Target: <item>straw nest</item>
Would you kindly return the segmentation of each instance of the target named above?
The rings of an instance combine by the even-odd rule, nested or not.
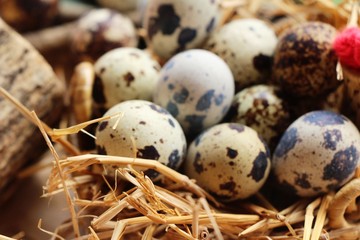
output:
[[[70,127],[59,129],[51,129],[38,119],[35,113],[29,111],[3,89],[0,89],[0,94],[16,105],[23,115],[39,127],[49,147],[54,159],[51,173],[44,189],[44,197],[50,197],[56,194],[65,194],[71,218],[60,226],[53,232],[40,228],[54,239],[205,239],[301,239],[309,240],[322,239],[360,239],[359,213],[360,209],[357,198],[360,194],[360,169],[352,180],[338,191],[316,198],[298,199],[283,207],[276,206],[260,192],[250,199],[226,205],[219,202],[189,178],[153,160],[149,160],[81,153],[76,146],[69,141],[68,135],[80,132],[87,126],[104,119],[97,119]],[[347,1],[337,4],[333,1],[320,0],[300,1],[275,0],[266,2],[258,0],[254,1],[228,0],[221,3],[224,9],[223,23],[235,18],[259,16],[272,22],[278,34],[289,25],[306,20],[320,20],[330,23],[339,29],[346,27],[351,10],[351,3]],[[164,175],[162,182],[154,183],[138,169],[151,168]],[[115,179],[100,174],[103,170],[103,166],[108,164],[118,166]],[[60,157],[56,151],[53,144],[61,145],[68,154],[66,157]],[[273,21],[278,16],[287,16],[278,21]]]

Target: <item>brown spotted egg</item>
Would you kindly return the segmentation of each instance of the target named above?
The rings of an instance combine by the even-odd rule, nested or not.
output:
[[[274,149],[279,139],[283,132],[290,124],[290,114],[285,103],[278,95],[277,87],[266,85],[257,85],[243,89],[235,95],[227,117],[229,121],[243,124],[252,128],[258,132],[269,145],[270,149]]]
[[[73,32],[71,41],[73,51],[82,58],[90,58],[91,60],[95,60],[108,51],[115,48],[122,47],[137,47],[138,39],[135,27],[131,20],[118,12],[108,9],[99,9],[95,9],[88,12],[86,14],[79,18],[77,25]]]
[[[264,81],[269,75],[271,70],[274,51],[277,43],[277,38],[274,31],[263,21],[256,19],[238,19],[230,22],[221,27],[218,31],[213,32],[205,45],[205,48],[217,54],[229,65],[234,77],[237,91],[238,91],[247,86],[256,84]]]
[[[184,0],[180,1],[168,0],[153,0],[148,3],[144,21],[144,26],[147,32],[147,41],[149,45],[157,55],[164,59],[168,59],[175,54],[186,49],[199,48],[216,26],[219,20],[219,7],[217,1],[213,0]]]
[[[96,130],[96,146],[100,154],[129,157],[135,157],[156,160],[165,165],[173,169],[178,169],[185,156],[187,146],[184,134],[177,120],[163,108],[151,102],[143,100],[129,100],[118,104],[109,109],[104,116],[113,116],[120,113],[123,114],[119,117],[115,117],[105,121],[100,122]],[[155,180],[159,175],[156,171],[148,169],[144,173]],[[115,173],[108,170],[110,175]]]
[[[257,133],[256,131],[249,127],[236,123],[223,123],[211,127],[201,134],[190,144],[185,163],[185,174],[191,178],[195,179],[196,183],[222,200],[229,201],[240,199],[244,199],[256,193],[264,184],[270,172],[270,154],[267,145]]]
[[[200,49],[191,49],[177,54],[173,57],[165,64],[160,72],[160,78],[154,91],[154,102],[159,105],[167,109],[179,122],[187,135],[195,136],[204,129],[220,122],[227,112],[231,104],[234,94],[234,82],[233,77],[229,68],[223,60],[212,52]]]
[[[276,82],[284,91],[293,97],[315,97],[319,95],[327,93],[335,88],[338,84],[336,70],[337,58],[332,47],[332,43],[337,33],[337,29],[328,24],[319,22],[308,22],[296,25],[283,32],[279,39],[274,56],[273,74]]]
[[[283,135],[273,154],[272,167],[273,172],[279,182],[279,186],[285,190],[303,197],[315,196],[324,193],[337,189],[343,185],[353,177],[356,169],[359,164],[360,150],[360,135],[358,130],[352,122],[344,116],[334,112],[322,110],[310,112],[302,116],[290,125]]]
[[[153,100],[152,99],[153,92],[159,77],[160,66],[159,63],[154,60],[145,51],[135,48],[125,47],[114,49],[106,53],[95,62],[95,69],[96,77],[94,91],[94,98],[97,103],[102,105],[107,109],[120,102],[133,99]]]

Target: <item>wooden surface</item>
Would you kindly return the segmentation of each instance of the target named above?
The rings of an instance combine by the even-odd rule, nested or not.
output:
[[[58,80],[51,67],[41,55],[25,40],[21,36],[11,29],[0,19],[0,86],[6,89],[14,97],[24,104],[29,110],[34,110],[40,118],[50,125],[54,125],[59,119],[62,110],[64,89],[64,83]],[[45,143],[39,131],[31,122],[24,118],[14,106],[6,100],[0,97],[0,193],[10,183],[20,168],[26,164],[39,158],[46,148]],[[4,201],[3,196],[5,195],[0,195],[0,203]]]

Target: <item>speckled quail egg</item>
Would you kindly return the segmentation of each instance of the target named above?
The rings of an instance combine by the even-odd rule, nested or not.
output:
[[[360,146],[360,135],[358,130],[352,122],[344,116],[330,111],[321,110],[323,111],[313,111],[302,116],[290,125],[283,135],[273,154],[272,166],[273,172],[279,182],[279,186],[286,190],[303,197],[309,197],[335,190],[352,178],[359,162]]]
[[[135,48],[125,47],[114,49],[106,53],[97,60],[95,64],[95,69],[96,77],[94,89],[94,97],[96,102],[104,105],[107,109],[116,104],[126,100],[137,99],[152,100],[153,91],[159,78],[160,64],[154,60],[145,51]]]
[[[241,124],[235,123],[223,123],[211,127],[201,134],[190,144],[184,167],[185,174],[191,178],[195,179],[198,184],[208,191],[212,193],[221,200],[228,201],[247,198],[257,192],[265,182],[269,174],[271,166],[270,159],[270,154],[267,145],[257,133],[256,131],[251,128]]]
[[[104,116],[113,116],[120,113],[123,114],[119,118],[115,117],[105,121],[100,122],[96,130],[96,145],[99,153],[109,155],[129,157],[135,157],[156,160],[165,165],[173,169],[177,169],[180,165],[185,157],[187,145],[184,134],[178,122],[163,108],[151,102],[143,100],[129,100],[118,104],[109,109]],[[158,179],[158,173],[154,171],[148,170],[145,173],[154,179]],[[133,155],[136,151],[136,156]]]
[[[230,22],[221,27],[218,31],[213,32],[205,45],[205,48],[219,55],[229,66],[234,76],[237,91],[238,91],[247,86],[262,82],[267,78],[271,71],[273,54],[277,43],[277,38],[274,31],[263,21],[256,19],[238,19]]]
[[[168,0],[153,0],[148,3],[144,19],[144,26],[147,32],[147,41],[149,45],[159,57],[166,59],[183,50],[193,48],[199,48],[216,26],[219,20],[219,7],[217,1],[211,0],[184,0],[180,1]]]
[[[284,32],[279,39],[275,52],[274,57],[273,73],[275,81],[286,92],[293,97],[314,97],[328,92],[336,88],[339,83],[337,80],[336,71],[337,58],[332,48],[332,43],[338,31],[332,26],[328,24],[319,22],[307,22],[301,24],[295,25]]]
[[[160,73],[160,78],[154,92],[154,102],[159,105],[167,109],[180,123],[186,134],[196,135],[204,129],[217,123],[222,119],[227,112],[231,104],[234,94],[234,81],[230,69],[222,59],[209,51],[198,49],[192,49],[180,53],[171,58],[163,67]]]
[[[135,27],[131,20],[118,12],[108,9],[95,9],[86,13],[86,14],[79,18],[77,25],[73,32],[71,41],[72,49],[76,54],[83,58],[87,58],[93,60],[95,60],[108,51],[115,48],[122,47],[137,47],[138,39]]]
[[[227,117],[230,122],[235,122],[243,124],[252,128],[260,134],[267,143],[270,149],[274,149],[283,132],[290,124],[290,114],[288,110],[288,106],[286,104],[279,96],[276,87],[268,85],[257,85],[243,89],[235,95]]]

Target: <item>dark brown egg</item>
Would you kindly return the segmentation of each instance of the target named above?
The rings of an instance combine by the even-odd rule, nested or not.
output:
[[[331,25],[319,22],[307,22],[295,26],[289,29],[282,34],[279,40],[275,53],[273,70],[275,82],[281,86],[285,93],[294,97],[312,97],[327,93],[335,88],[339,83],[336,77],[336,69],[337,59],[332,47],[332,43],[338,31]]]

